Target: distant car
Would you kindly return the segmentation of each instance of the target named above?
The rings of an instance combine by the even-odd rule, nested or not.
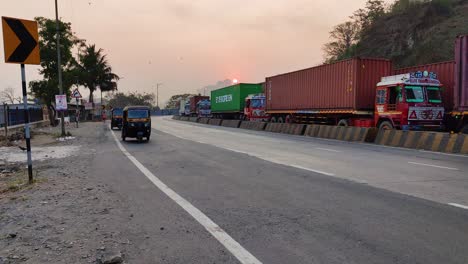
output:
[[[111,129],[112,129],[116,127],[119,129],[123,128],[122,127],[122,126],[123,108],[113,108],[111,112]]]
[[[122,140],[125,141],[127,137],[136,138],[141,142],[145,137],[147,142],[150,140],[151,130],[151,125],[150,108],[146,106],[128,106],[123,109],[122,130]]]

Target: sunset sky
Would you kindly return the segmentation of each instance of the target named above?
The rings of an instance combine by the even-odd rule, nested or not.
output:
[[[72,27],[77,36],[104,49],[115,72],[123,78],[118,85],[120,91],[154,92],[156,83],[163,83],[160,89],[160,103],[165,102],[171,95],[188,92],[195,92],[205,86],[213,84],[220,80],[237,78],[240,82],[262,82],[266,76],[317,65],[323,61],[322,45],[328,40],[328,33],[334,25],[345,21],[352,12],[364,5],[365,0],[183,0],[59,0],[60,17],[65,21],[72,23]],[[12,1],[2,0],[0,16],[5,16],[32,19],[37,16],[54,18],[54,0],[18,0]],[[3,42],[0,42],[0,90],[10,86],[16,89],[17,95],[21,95],[20,84],[20,69],[18,65],[4,64]],[[27,66],[27,80],[39,79],[36,66]],[[80,90],[86,95],[85,89]]]

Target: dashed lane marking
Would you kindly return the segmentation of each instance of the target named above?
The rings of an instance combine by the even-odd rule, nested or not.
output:
[[[143,165],[132,155],[127,151],[115,135],[113,131],[111,131],[114,138],[119,148],[123,153],[151,182],[170,198],[180,206],[196,220],[228,250],[243,264],[262,264],[259,260],[244,248],[220,227],[193,205],[170,188],[158,178]]]
[[[457,170],[457,171],[460,169],[456,168],[448,167],[435,165],[422,163],[414,162],[407,162],[410,164],[425,166],[438,168],[450,170]]]

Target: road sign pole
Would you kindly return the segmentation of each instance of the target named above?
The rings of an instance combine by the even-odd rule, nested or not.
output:
[[[27,97],[26,79],[25,72],[25,65],[21,63],[21,69],[22,87],[23,99],[24,109],[25,129],[25,133],[27,152],[28,173],[29,179],[29,184],[32,184],[33,182],[32,162],[31,151],[30,132],[29,115]]]
[[[79,104],[78,106],[79,100],[77,96],[76,98],[76,114],[75,112],[76,125],[77,129],[79,126]]]

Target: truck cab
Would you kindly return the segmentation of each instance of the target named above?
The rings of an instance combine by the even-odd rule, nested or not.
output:
[[[204,99],[198,102],[197,103],[197,113],[198,117],[210,117],[211,115],[211,101],[208,99]]]
[[[251,121],[268,121],[269,117],[269,115],[265,113],[266,101],[266,96],[263,94],[254,94],[246,97],[245,101],[244,114],[245,119]]]
[[[422,130],[441,129],[444,117],[444,110],[441,93],[442,84],[438,81],[435,73],[426,71],[422,72],[418,72],[382,77],[381,82],[377,84],[374,120],[376,126],[383,129]]]

